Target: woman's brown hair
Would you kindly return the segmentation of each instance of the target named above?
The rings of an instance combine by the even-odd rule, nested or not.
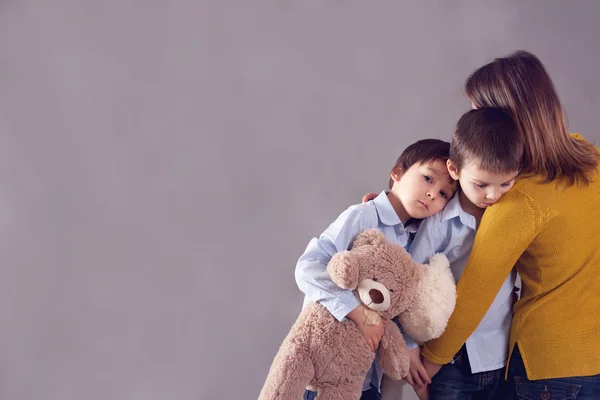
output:
[[[499,58],[475,71],[466,81],[466,94],[476,107],[498,107],[508,111],[523,134],[525,143],[524,162],[522,171],[528,174],[541,176],[548,182],[561,180],[569,184],[580,183],[586,185],[592,180],[592,172],[596,171],[600,158],[600,153],[594,145],[584,140],[578,140],[569,135],[566,125],[564,112],[554,85],[540,60],[532,54],[525,51],[518,51],[506,57]]]

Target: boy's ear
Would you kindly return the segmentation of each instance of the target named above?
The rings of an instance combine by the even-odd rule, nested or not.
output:
[[[459,179],[459,175],[458,170],[453,162],[449,159],[447,161],[447,168],[450,175],[452,179],[457,180]]]
[[[390,175],[391,179],[395,182],[399,182],[403,174],[402,170],[403,169],[399,166],[392,170]]]

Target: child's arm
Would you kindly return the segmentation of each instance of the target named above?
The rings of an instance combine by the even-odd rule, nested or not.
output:
[[[358,328],[365,337],[368,344],[372,351],[376,351],[384,329],[381,320],[376,323],[371,323],[367,315],[369,309],[359,301],[351,290],[342,289],[333,283],[326,269],[327,265],[334,253],[348,249],[357,234],[365,229],[377,227],[378,219],[375,210],[364,206],[359,206],[348,209],[337,218],[318,239],[312,239],[304,253],[300,258],[297,264],[295,273],[296,281],[300,290],[304,292],[308,300],[321,303],[337,320],[342,321],[347,318],[355,322]]]
[[[356,309],[360,303],[351,290],[342,289],[335,285],[327,272],[326,267],[331,258],[335,253],[348,249],[357,234],[365,229],[377,227],[377,217],[374,211],[372,216],[368,207],[360,206],[350,208],[343,213],[317,238],[312,239],[297,264],[295,274],[297,285],[310,301],[318,302],[328,309],[331,314],[340,321],[344,320],[350,312]]]

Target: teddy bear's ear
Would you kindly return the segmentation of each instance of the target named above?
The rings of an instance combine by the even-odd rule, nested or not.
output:
[[[358,286],[359,272],[359,266],[358,257],[350,251],[342,251],[333,255],[327,266],[327,271],[335,284],[339,286],[340,288],[354,290]]]
[[[352,248],[356,248],[361,246],[370,245],[376,245],[385,243],[386,240],[384,234],[380,230],[376,229],[367,229],[358,234],[355,239],[353,243]]]
[[[399,320],[404,332],[419,342],[424,342],[439,337],[443,332],[454,309],[456,298],[456,284],[449,266],[449,262],[444,254],[436,254],[430,258],[428,265],[418,265],[423,269],[424,275],[420,280],[411,307],[399,316]]]

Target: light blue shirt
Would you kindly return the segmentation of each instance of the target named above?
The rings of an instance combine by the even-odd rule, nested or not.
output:
[[[376,228],[380,230],[389,242],[407,248],[417,228],[416,224],[403,225],[384,191],[379,194],[374,200],[364,203],[351,206],[346,210],[317,238],[312,239],[297,264],[295,273],[296,281],[299,287],[305,294],[304,307],[310,302],[318,302],[328,309],[333,316],[340,321],[345,320],[347,314],[356,308],[360,303],[351,290],[341,289],[333,282],[327,272],[326,267],[332,256],[340,251],[348,250],[356,235],[365,229]],[[378,367],[378,355],[371,370],[367,375],[363,389],[368,389],[371,384],[378,388],[383,371]]]
[[[458,192],[448,203],[442,211],[422,221],[419,230],[415,236],[410,248],[410,252],[416,262],[425,263],[432,254],[441,252],[447,256],[453,276],[458,281],[466,265],[476,235],[476,221],[474,217],[462,210]],[[504,283],[488,311],[475,331],[465,342],[472,373],[490,371],[502,368],[506,365],[507,359],[509,334],[512,316],[513,289],[516,279],[516,272],[513,270]],[[414,340],[405,336],[408,346],[415,348]]]

